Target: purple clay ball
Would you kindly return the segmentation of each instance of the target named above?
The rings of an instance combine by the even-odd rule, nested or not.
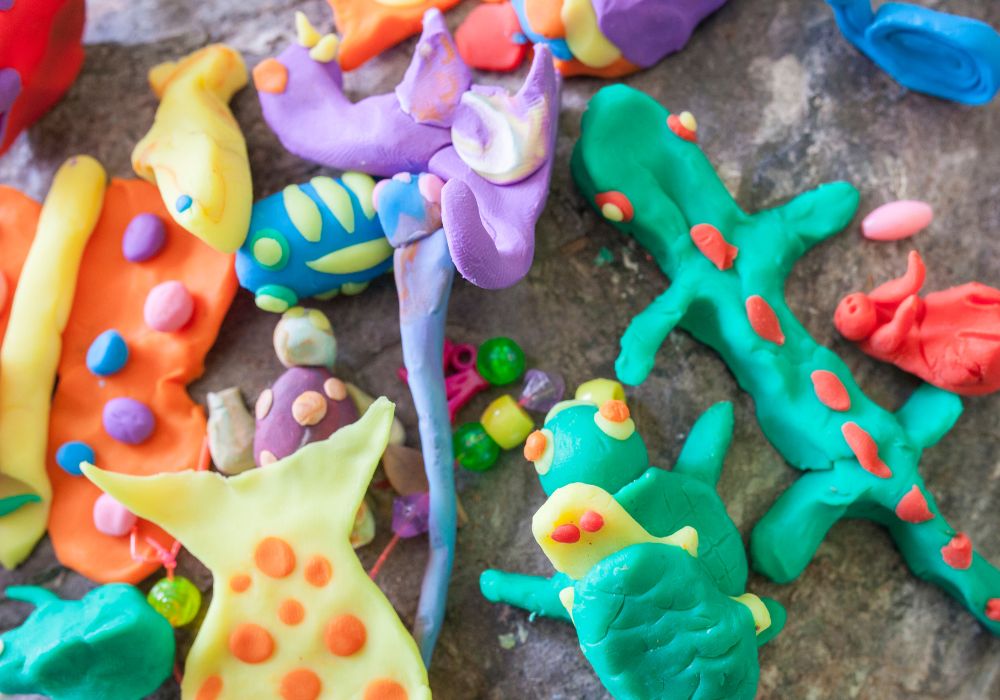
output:
[[[155,427],[155,419],[151,410],[142,402],[129,398],[115,398],[106,403],[103,410],[102,418],[104,429],[111,437],[120,442],[132,445],[137,445],[145,441],[152,433]]]
[[[166,233],[163,221],[157,215],[150,213],[143,213],[134,217],[127,226],[122,239],[122,251],[125,258],[131,262],[142,262],[150,259],[160,252],[165,242]]]

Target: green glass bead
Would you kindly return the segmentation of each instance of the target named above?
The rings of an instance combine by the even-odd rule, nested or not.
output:
[[[524,374],[526,362],[524,353],[518,344],[509,338],[503,337],[497,337],[485,341],[479,348],[476,360],[476,369],[483,378],[493,386],[502,386],[516,381]]]
[[[147,597],[148,603],[174,627],[181,627],[191,622],[197,615],[201,606],[201,594],[197,587],[187,578],[176,575],[173,579],[165,578],[157,582],[150,590]]]
[[[499,458],[500,447],[486,431],[481,422],[465,423],[457,429],[453,436],[453,444],[455,459],[464,467],[472,471],[482,472],[491,468]]]

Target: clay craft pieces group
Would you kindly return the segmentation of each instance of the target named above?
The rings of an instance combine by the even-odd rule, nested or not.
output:
[[[811,247],[846,227],[858,205],[858,192],[846,182],[828,184],[802,194],[781,207],[749,215],[736,204],[698,146],[672,128],[672,115],[647,95],[622,85],[602,89],[590,102],[572,160],[572,172],[579,188],[604,217],[648,249],[671,282],[670,288],[634,319],[622,339],[615,370],[625,383],[640,384],[653,368],[656,352],[674,327],[679,327],[718,352],[755,403],[758,421],[766,437],[792,466],[804,472],[753,529],[751,547],[754,568],[777,582],[790,582],[800,575],[833,525],[845,517],[866,518],[886,526],[914,574],[937,584],[959,601],[991,632],[1000,635],[1000,571],[973,550],[969,537],[951,527],[939,511],[918,470],[921,453],[944,437],[963,410],[959,397],[927,384],[917,389],[900,409],[891,414],[864,395],[839,357],[816,343],[789,309],[784,298],[784,282],[795,262]]]
[[[489,570],[481,576],[481,591],[491,601],[516,605],[533,613],[572,620],[584,653],[613,698],[680,698],[701,697],[751,700],[756,694],[758,673],[757,647],[774,637],[784,624],[785,612],[777,603],[746,592],[748,568],[742,540],[715,489],[732,436],[733,406],[719,403],[704,414],[694,426],[672,471],[650,465],[647,449],[623,400],[621,387],[595,395],[602,403],[577,399],[554,405],[541,430],[531,434],[524,455],[532,460],[548,499],[536,514],[531,526],[537,542],[559,573],[550,578]]]
[[[458,50],[469,65],[482,70],[512,71],[522,63],[531,46],[545,45],[553,54],[558,71],[565,76],[588,75],[608,78],[619,77],[653,66],[665,57],[683,48],[700,22],[725,4],[725,0],[574,0],[488,0],[472,10],[456,33]]]
[[[390,436],[394,406],[384,398],[377,400],[360,420],[262,469],[253,469],[228,479],[216,473],[191,471],[147,477],[124,475],[85,466],[86,476],[132,511],[160,525],[177,538],[213,572],[213,599],[186,661],[181,695],[190,700],[252,698],[312,700],[333,695],[370,700],[429,700],[427,674],[416,645],[391,606],[361,566],[348,540],[355,516]]]
[[[430,492],[430,557],[413,632],[428,663],[441,626],[454,552],[456,520],[451,432],[442,362],[447,305],[455,270],[476,286],[492,289],[513,285],[528,272],[534,252],[534,227],[546,200],[551,172],[559,102],[559,84],[548,49],[539,47],[523,87],[513,96],[503,89],[475,85],[438,10],[425,13],[422,33],[409,68],[394,92],[351,102],[344,93],[342,69],[318,32],[300,15],[297,20],[298,42],[253,69],[265,120],[290,152],[327,167],[391,178],[360,194],[361,179],[316,182],[282,195],[285,212],[304,241],[295,241],[304,250],[319,249],[303,258],[307,267],[331,274],[329,291],[338,287],[342,259],[358,260],[350,251],[369,244],[361,243],[331,253],[323,235],[371,220],[373,208],[393,249],[404,360],[417,414]],[[258,257],[257,245],[247,252],[263,268],[296,255],[296,247],[266,244]],[[274,228],[250,232],[250,240],[263,240]],[[281,311],[284,305],[267,299],[263,307]],[[359,257],[377,270],[378,258],[366,255]],[[290,266],[288,280],[300,279]]]
[[[1000,32],[979,20],[906,3],[882,3],[876,12],[872,7],[872,0],[827,0],[835,15],[837,23],[847,40],[905,87],[941,98],[978,106],[990,102],[1000,88]]]
[[[84,56],[81,40],[84,26],[85,0],[4,0],[0,5],[0,154],[4,153],[21,132],[33,123],[54,105],[70,87],[80,70]]]

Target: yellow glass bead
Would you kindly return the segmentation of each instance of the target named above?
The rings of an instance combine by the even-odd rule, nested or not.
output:
[[[610,400],[625,401],[625,393],[622,384],[617,381],[608,379],[597,378],[588,381],[580,385],[577,389],[575,395],[575,400],[589,402],[599,406]]]
[[[527,412],[509,395],[504,395],[494,401],[486,408],[481,417],[480,421],[486,431],[495,442],[502,448],[506,450],[512,449],[525,441],[528,436],[534,429],[534,422]]]

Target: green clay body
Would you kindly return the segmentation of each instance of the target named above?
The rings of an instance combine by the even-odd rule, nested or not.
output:
[[[622,441],[607,434],[595,423],[596,405],[569,401],[553,409],[543,428],[552,445],[551,460],[535,462],[546,495],[572,483],[587,483],[605,489],[651,535],[664,538],[688,525],[697,529],[699,542],[697,559],[677,546],[661,544],[629,545],[598,563],[578,582],[561,573],[549,578],[489,570],[481,575],[481,589],[486,599],[518,606],[536,614],[569,619],[558,593],[569,586],[574,588],[573,619],[583,651],[607,689],[619,700],[753,698],[758,681],[757,646],[773,638],[784,625],[785,611],[774,601],[764,600],[772,619],[771,627],[758,636],[749,609],[730,598],[745,592],[748,569],[743,542],[715,489],[732,436],[733,416],[731,403],[716,404],[697,420],[672,471],[650,466],[646,446],[636,431]]]
[[[175,638],[170,624],[147,604],[141,592],[128,584],[110,584],[94,589],[78,601],[64,601],[45,589],[28,586],[7,588],[7,598],[32,603],[37,607],[22,625],[0,635],[0,694],[43,694],[55,700],[140,700],[155,691],[172,672],[175,653]]]
[[[599,208],[609,193],[628,204],[615,224],[649,250],[671,282],[670,288],[634,319],[625,334],[616,367],[620,380],[630,384],[642,383],[652,368],[657,350],[674,327],[679,327],[720,353],[743,389],[753,396],[762,431],[790,464],[806,473],[782,495],[753,531],[751,545],[754,567],[777,582],[793,581],[806,567],[831,526],[844,517],[865,517],[886,525],[914,573],[939,585],[965,605],[992,633],[1000,631],[1000,572],[977,553],[957,566],[944,560],[956,533],[941,516],[918,471],[919,456],[949,430],[962,411],[959,397],[925,384],[894,414],[873,403],[857,386],[844,363],[833,352],[817,344],[791,312],[784,299],[785,280],[793,265],[809,248],[846,227],[859,204],[856,189],[844,182],[829,184],[804,193],[781,207],[748,215],[734,201],[698,146],[676,135],[667,124],[668,111],[641,92],[621,85],[602,89],[590,102],[572,161],[573,177],[589,201]],[[722,270],[695,246],[690,229],[699,224],[713,225],[738,252],[731,267]],[[841,430],[850,421],[871,437],[888,475],[865,469]],[[849,408],[835,408],[821,400],[812,378],[817,369],[832,373],[849,398]],[[760,296],[777,318],[781,334],[755,330],[749,319],[747,299]]]

